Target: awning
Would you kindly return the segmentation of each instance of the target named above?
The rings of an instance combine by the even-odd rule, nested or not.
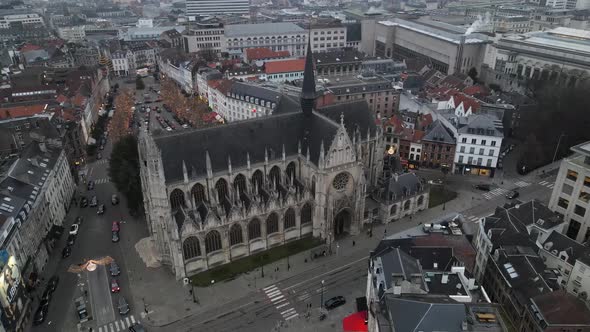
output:
[[[364,332],[368,331],[368,327],[365,322],[368,320],[367,311],[361,311],[350,315],[344,318],[342,322],[343,326],[343,331],[348,332]]]

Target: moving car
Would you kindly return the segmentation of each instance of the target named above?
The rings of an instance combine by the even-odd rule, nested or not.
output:
[[[132,332],[146,332],[146,329],[140,323],[136,323],[129,327],[129,331]]]
[[[67,239],[67,244],[68,246],[72,246],[75,242],[75,235],[69,235]]]
[[[117,293],[121,290],[120,289],[117,279],[112,279],[111,282],[111,292],[113,293]]]
[[[104,204],[100,204],[97,211],[97,214],[100,215],[104,214],[105,210],[105,206]]]
[[[110,270],[111,276],[116,276],[120,275],[120,269],[118,265],[115,261],[112,261],[110,265]]]
[[[513,190],[511,191],[506,194],[506,198],[510,199],[514,199],[518,197],[519,197],[519,192],[515,190]]]
[[[118,221],[113,221],[112,224],[112,231],[115,232],[115,231],[118,232],[120,228],[120,225]]]
[[[88,205],[88,201],[86,197],[81,197],[80,202],[80,207],[83,208],[87,207]]]
[[[87,188],[89,190],[93,190],[95,185],[94,181],[88,181]]]
[[[119,204],[119,199],[117,195],[115,194],[113,194],[111,198],[111,201],[112,205],[116,205]]]
[[[41,325],[44,321],[46,318],[48,310],[49,305],[49,301],[41,301],[41,302],[34,316],[33,324],[36,325]]]
[[[71,254],[71,248],[69,245],[65,247],[64,248],[62,251],[62,258],[66,258],[70,256]]]
[[[117,231],[113,231],[112,234],[112,242],[114,243],[119,242],[120,238],[119,240],[119,232]]]
[[[47,285],[47,289],[50,289],[52,293],[53,292],[55,291],[59,282],[59,277],[57,276],[52,276],[49,280]]]
[[[77,235],[79,229],[79,225],[74,223],[73,225],[72,223],[69,233],[71,235]]]
[[[121,296],[119,297],[118,306],[119,314],[121,315],[125,315],[129,313],[130,311],[129,305],[126,300],[123,296]]]
[[[92,207],[96,207],[98,205],[98,201],[96,196],[93,196],[91,200],[90,205]]]
[[[475,185],[475,189],[481,190],[484,191],[489,191],[491,190],[491,186],[488,184],[477,184],[479,185]]]
[[[324,305],[326,309],[330,310],[345,304],[346,302],[345,298],[342,296],[336,296],[326,301]]]

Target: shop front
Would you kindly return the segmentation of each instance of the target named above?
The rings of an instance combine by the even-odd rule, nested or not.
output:
[[[23,331],[27,323],[30,316],[30,301],[26,294],[25,289],[20,270],[15,258],[7,255],[5,250],[0,255],[0,265],[1,269],[0,282],[0,294],[1,314],[0,319],[1,323],[7,331]]]
[[[458,164],[456,168],[456,174],[469,175],[488,177],[494,177],[495,169],[490,167],[487,167],[479,165],[468,165]]]

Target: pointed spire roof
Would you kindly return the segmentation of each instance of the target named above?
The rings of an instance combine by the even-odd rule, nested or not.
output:
[[[314,67],[311,44],[311,36],[308,36],[308,43],[306,56],[304,70],[304,75],[302,89],[300,99],[301,97],[301,104],[302,110],[304,114],[311,115],[312,112],[315,105],[316,91]]]

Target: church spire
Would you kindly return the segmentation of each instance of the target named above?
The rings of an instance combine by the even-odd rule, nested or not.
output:
[[[308,41],[306,57],[304,71],[304,75],[302,89],[300,98],[302,110],[305,115],[311,115],[313,109],[315,105],[316,91],[314,67],[311,44],[311,34],[309,34]],[[310,32],[311,30],[311,21],[310,23]]]

